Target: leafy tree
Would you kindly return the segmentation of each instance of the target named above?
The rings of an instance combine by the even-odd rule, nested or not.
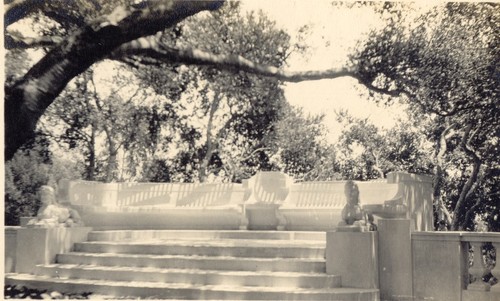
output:
[[[436,145],[436,173],[435,194],[438,208],[446,209],[440,202],[447,202],[453,212],[449,216],[452,230],[469,228],[474,211],[483,202],[474,196],[481,183],[480,179],[484,169],[488,169],[494,165],[490,158],[495,149],[498,132],[498,119],[497,115],[499,79],[497,65],[498,29],[496,25],[499,20],[498,5],[486,3],[449,3],[439,6],[422,16],[409,26],[404,26],[404,18],[397,4],[387,3],[382,9],[391,17],[386,27],[379,33],[372,36],[351,59],[358,65],[367,82],[373,83],[372,91],[381,92],[391,96],[403,96],[411,106],[415,114],[423,114],[431,117],[431,133],[436,134],[431,139]],[[445,171],[444,160],[458,158],[452,165],[461,175],[458,179],[444,179],[450,174]],[[455,189],[443,189],[442,183],[448,181],[451,186]],[[450,158],[447,153],[454,153]]]
[[[7,49],[19,47],[27,48],[44,46],[51,50],[25,74],[5,89],[5,131],[6,135],[5,148],[6,160],[10,159],[18,148],[32,137],[38,121],[46,109],[64,89],[70,80],[86,70],[93,64],[107,58],[124,62],[135,67],[141,64],[159,60],[170,63],[179,63],[191,65],[208,65],[227,70],[239,70],[293,82],[347,76],[358,77],[355,67],[338,66],[327,70],[303,72],[286,72],[274,66],[252,61],[238,54],[205,51],[188,46],[184,47],[172,47],[161,39],[162,35],[157,33],[174,27],[183,20],[204,10],[216,10],[223,6],[224,1],[182,1],[178,0],[146,1],[134,4],[123,1],[117,5],[104,1],[83,0],[72,2],[70,6],[40,1],[20,0],[22,1],[8,1],[5,10],[6,40],[17,43],[6,42]],[[57,24],[49,31],[42,31],[41,36],[34,38],[27,38],[8,28],[22,19],[42,15]],[[255,48],[256,43],[247,45]],[[84,12],[81,16],[76,13]]]
[[[422,134],[412,125],[410,121],[398,121],[394,127],[387,129],[383,129],[379,128],[373,124],[366,118],[358,118],[354,117],[347,112],[342,110],[337,113],[337,120],[344,125],[337,146],[339,153],[343,156],[339,158],[340,172],[346,178],[365,180],[370,179],[385,178],[386,174],[393,171],[402,171],[418,173],[431,173],[431,167],[428,153],[429,149],[425,145],[425,141]]]
[[[54,47],[18,81],[6,88],[5,108],[6,134],[6,158],[10,159],[18,148],[32,136],[38,120],[45,110],[61,92],[70,80],[98,61],[103,59],[118,47],[129,42],[155,33],[178,22],[183,19],[202,10],[219,8],[222,3],[217,1],[196,1],[190,2],[176,1],[152,2],[141,9],[137,9],[132,6],[127,7],[119,6],[108,15],[85,22],[79,29],[74,31]],[[8,4],[5,8],[5,27],[34,12],[44,11],[45,2],[15,1]],[[55,10],[58,15],[65,14],[66,8],[60,6]],[[148,26],[139,26],[147,22]]]
[[[138,70],[139,77],[148,82],[152,82],[155,90],[169,98],[178,129],[182,131],[181,138],[177,143],[181,151],[173,161],[181,179],[183,171],[191,174],[183,180],[197,180],[203,182],[211,175],[231,179],[234,175],[231,166],[261,147],[261,141],[272,128],[272,123],[276,120],[284,99],[278,80],[262,78],[242,72],[232,73],[215,69],[211,67],[198,67],[176,68],[162,62],[155,62],[148,60],[149,67]],[[219,10],[206,15],[195,17],[178,24],[173,33],[165,31],[160,39],[173,47],[186,47],[197,44],[201,50],[216,53],[228,53],[232,54],[245,53],[246,57],[268,64],[279,66],[283,65],[288,54],[290,46],[288,34],[279,29],[262,13],[249,13],[245,15],[241,12],[239,2],[231,2]],[[260,157],[253,156],[252,161]],[[172,80],[177,85],[171,86]],[[184,168],[187,163],[191,168]]]
[[[389,163],[389,168],[386,173],[390,171],[403,171],[420,174],[432,174],[433,167],[432,158],[429,153],[432,153],[432,149],[422,133],[422,129],[414,125],[411,121],[405,120],[399,120],[395,126],[385,131],[384,135],[386,142],[384,147],[386,150],[386,158]]]
[[[132,75],[126,73],[123,67],[117,66],[117,74],[111,76],[113,84],[101,79],[98,88],[94,78],[94,71],[90,69],[75,79],[47,111],[41,125],[53,138],[68,149],[74,149],[83,154],[86,169],[83,178],[90,180],[102,180],[106,182],[122,180],[126,178],[141,178],[143,170],[147,170],[149,162],[153,161],[156,153],[160,150],[165,151],[161,141],[169,138],[160,136],[168,126],[166,113],[160,109],[155,95],[150,95],[141,85],[129,83],[134,80]],[[111,91],[106,91],[109,87],[113,87]]]
[[[74,179],[79,177],[81,171],[66,159],[58,158],[53,158],[49,149],[50,142],[44,134],[38,133],[36,140],[16,153],[13,159],[6,163],[5,168],[5,225],[19,225],[19,218],[23,216],[34,216],[40,207],[40,201],[37,192],[42,185],[49,185],[55,187],[60,179],[64,178],[69,179]]]
[[[345,111],[337,112],[337,118],[339,122],[345,124],[344,130],[343,130],[339,139],[339,142],[343,147],[345,157],[352,157],[354,151],[353,147],[361,147],[362,149],[360,156],[367,166],[361,170],[365,171],[359,176],[369,178],[385,178],[385,173],[384,171],[388,169],[388,164],[386,156],[385,140],[383,135],[375,125],[369,123],[368,119],[364,119],[354,118],[348,115]]]
[[[294,107],[289,105],[286,106],[281,118],[276,124],[276,129],[268,139],[273,164],[282,171],[290,175],[297,181],[330,180],[335,177],[335,151],[332,145],[327,144],[325,136],[327,131],[323,123],[324,115],[306,115],[302,108]]]
[[[167,165],[165,160],[155,159],[152,163],[148,165],[148,167],[143,174],[142,181],[147,182],[171,182],[171,166]]]
[[[93,74],[92,70],[88,70],[84,73],[73,80],[73,85],[69,86],[48,109],[41,122],[41,127],[57,142],[61,145],[66,145],[65,149],[71,150],[76,149],[80,151],[84,158],[85,171],[82,176],[87,180],[95,180],[99,178],[102,170],[104,169],[104,163],[98,157],[98,146],[97,139],[99,131],[98,120],[98,110],[95,105],[94,100],[96,96],[91,86],[91,78]]]
[[[486,172],[495,178],[487,180],[498,181],[493,171],[497,162],[493,159],[498,143],[498,63],[498,3],[445,3],[406,27],[403,21],[404,14],[400,3],[383,3],[381,11],[386,18],[387,26],[362,45],[348,63],[326,70],[303,72],[291,72],[247,59],[244,53],[209,52],[193,48],[193,45],[174,47],[163,42],[156,33],[172,27],[188,17],[205,10],[217,10],[223,5],[223,1],[146,1],[135,4],[124,3],[107,12],[97,1],[76,1],[67,7],[50,2],[24,0],[7,2],[5,8],[6,40],[13,39],[20,43],[6,43],[7,48],[43,46],[49,49],[46,55],[21,77],[7,84],[5,91],[5,157],[11,159],[19,147],[33,137],[38,119],[72,79],[95,63],[106,58],[123,61],[132,66],[152,60],[191,65],[208,65],[227,70],[236,70],[293,82],[347,76],[353,77],[372,91],[390,96],[400,96],[412,105],[415,113],[430,116],[436,122],[434,142],[437,150],[444,137],[446,148],[445,155],[451,152],[459,159],[455,167],[463,176],[456,187],[457,199],[447,198],[453,210],[452,229],[469,229],[470,221],[484,203],[478,196],[479,192],[489,195],[494,193],[486,189],[492,185],[480,186]],[[54,21],[58,24],[43,32],[39,38],[30,39],[17,35],[9,26],[21,19],[39,14]],[[87,8],[99,12],[79,23],[71,18],[76,12]],[[102,12],[102,17],[94,17]]]

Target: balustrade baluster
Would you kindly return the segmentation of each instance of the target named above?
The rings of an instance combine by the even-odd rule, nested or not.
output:
[[[478,242],[474,241],[469,243],[473,248],[473,263],[471,267],[469,267],[469,272],[472,278],[471,278],[473,282],[468,285],[467,289],[471,290],[490,291],[490,285],[482,281],[482,277],[487,273],[487,269],[485,264],[483,258],[482,250],[483,242]]]
[[[500,293],[500,265],[498,262],[498,261],[500,258],[499,254],[500,250],[500,242],[492,242],[493,246],[495,249],[495,253],[496,255],[495,260],[495,264],[491,271],[491,274],[498,280],[497,284],[496,284],[491,287],[491,291],[493,291],[499,293]]]

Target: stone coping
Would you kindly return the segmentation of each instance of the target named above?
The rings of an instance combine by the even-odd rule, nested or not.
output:
[[[482,242],[491,241],[500,242],[500,232],[479,232],[457,231],[435,231],[431,232],[412,232],[412,240],[428,240],[451,241],[480,241]]]

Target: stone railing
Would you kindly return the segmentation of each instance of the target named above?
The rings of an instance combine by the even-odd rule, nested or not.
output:
[[[498,264],[498,252],[500,245],[500,233],[450,232],[417,232],[412,234],[412,250],[413,296],[418,300],[467,301],[500,300],[500,286],[497,282],[500,278],[500,268]]]
[[[231,183],[202,184],[198,183],[102,183],[86,181],[62,181],[59,185],[58,199],[63,203],[67,203],[79,210],[86,225],[110,229],[117,223],[123,228],[134,223],[137,227],[188,228],[215,228],[302,230],[326,230],[335,228],[340,220],[341,211],[346,201],[344,190],[345,181],[293,183],[293,179],[281,172],[261,172],[241,184]],[[432,230],[432,194],[430,177],[401,173],[393,173],[385,180],[365,182],[357,182],[360,194],[361,205],[380,205],[387,201],[398,201],[406,206],[402,216],[412,220],[414,230]],[[186,222],[198,223],[198,225],[186,225]],[[130,215],[134,213],[140,213],[145,216]],[[146,223],[143,227],[140,220]],[[207,223],[210,218],[213,222]],[[104,220],[108,220],[104,226]]]
[[[464,245],[464,252],[469,251],[469,263],[466,267],[466,275],[470,279],[466,283],[466,290],[483,291],[495,291],[500,294],[500,268],[498,253],[500,250],[500,233],[462,233],[461,238],[462,242]]]

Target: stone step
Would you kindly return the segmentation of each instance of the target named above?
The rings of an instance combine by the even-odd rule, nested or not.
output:
[[[222,230],[220,231],[206,230],[120,230],[107,231],[93,231],[89,233],[88,241],[119,241],[128,240],[161,239],[184,239],[188,240],[197,239],[211,239],[215,240],[228,239],[247,239],[270,240],[307,240],[326,241],[326,232],[296,231],[254,231]]]
[[[98,281],[90,279],[70,279],[24,274],[5,274],[5,285],[19,285],[37,289],[54,290],[65,293],[78,293],[91,292],[116,297],[140,297],[172,299],[207,300],[313,300],[374,301],[379,300],[379,293],[377,289],[337,288],[324,288],[320,289],[304,288],[291,289],[287,286],[283,287],[277,287],[214,285],[206,285],[202,286],[180,283],[144,282],[134,281],[130,282],[122,281]]]
[[[65,264],[79,264],[109,266],[150,267],[176,269],[191,269],[251,271],[299,272],[310,273],[326,273],[326,269],[325,260],[316,258],[311,259],[303,258],[265,258],[259,257],[253,258],[249,257],[219,256],[170,255],[132,254],[100,253],[88,253],[73,252],[57,255],[57,262]]]
[[[187,241],[179,240],[156,240],[144,241],[139,241],[117,242],[103,241],[105,242],[96,241],[77,243],[74,246],[74,250],[78,252],[105,253],[153,254],[162,255],[190,255],[213,256],[252,257],[277,258],[325,258],[325,245],[316,243],[304,241],[294,241],[283,243],[279,241],[267,240],[239,240],[236,242],[232,240],[222,240],[218,241],[212,240]]]
[[[213,285],[223,285],[246,286],[279,287],[287,286],[291,289],[300,288],[328,288],[339,287],[341,280],[339,276],[314,273],[280,272],[258,271],[232,271],[181,269],[165,269],[153,267],[102,266],[90,265],[62,264],[38,265],[34,273],[41,276],[44,275],[53,277],[102,280],[111,281],[131,281],[152,282],[175,283],[185,283],[198,286]]]

